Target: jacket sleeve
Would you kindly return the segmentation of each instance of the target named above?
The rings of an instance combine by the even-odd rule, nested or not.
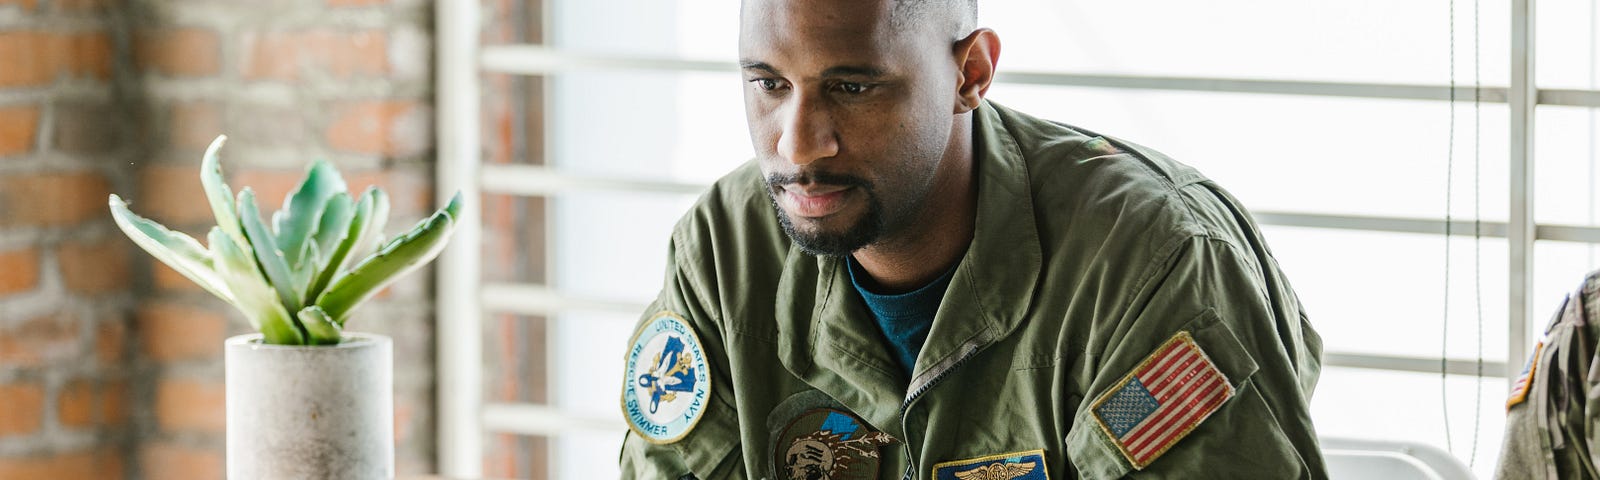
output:
[[[666,279],[658,297],[642,315],[636,333],[662,312],[670,312],[684,319],[694,332],[705,351],[710,372],[710,399],[700,419],[679,438],[663,441],[641,435],[624,404],[622,414],[629,427],[619,457],[622,479],[686,479],[715,480],[744,477],[739,449],[739,430],[727,359],[714,302],[701,294],[707,281],[695,276],[691,265],[683,264],[684,242],[676,234],[669,248]],[[621,389],[633,388],[633,383],[624,377]]]
[[[1327,478],[1309,411],[1309,400],[1320,366],[1321,344],[1270,254],[1261,246],[1238,245],[1230,240],[1202,234],[1175,240],[1160,248],[1149,266],[1128,272],[1142,276],[1123,313],[1089,340],[1094,375],[1067,434],[1067,457],[1084,478]],[[1165,347],[1185,334],[1203,354],[1198,369],[1213,368],[1227,384],[1186,391],[1219,392],[1220,402],[1210,407],[1190,401],[1210,393],[1179,395],[1194,377],[1165,377],[1146,360],[1165,358]],[[1119,412],[1116,408],[1145,401],[1147,393],[1169,407],[1137,407]],[[1130,386],[1135,378],[1147,379],[1152,385]]]
[[[1596,339],[1600,337],[1600,302],[1596,301],[1600,291],[1600,271],[1588,276],[1581,287],[1567,296],[1547,326],[1542,337],[1516,380],[1507,405],[1506,431],[1496,478],[1595,478],[1599,476],[1597,444],[1593,439],[1597,423],[1597,406],[1600,399],[1600,357],[1596,348]]]

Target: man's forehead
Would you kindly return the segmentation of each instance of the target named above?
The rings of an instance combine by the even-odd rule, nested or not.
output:
[[[772,25],[788,25],[795,26],[809,24],[836,25],[854,23],[888,22],[898,0],[741,0],[741,25],[750,25],[754,23]]]
[[[740,54],[743,60],[775,64],[804,59],[825,63],[870,64],[889,57],[905,40],[895,29],[892,18],[893,0],[744,0],[741,17]]]

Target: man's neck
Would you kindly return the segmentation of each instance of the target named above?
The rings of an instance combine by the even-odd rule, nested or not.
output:
[[[970,245],[974,233],[977,202],[972,113],[956,118],[954,130],[961,133],[953,135],[921,211],[900,230],[852,253],[853,258],[872,278],[873,282],[888,293],[899,293],[917,289],[936,279],[960,261]]]

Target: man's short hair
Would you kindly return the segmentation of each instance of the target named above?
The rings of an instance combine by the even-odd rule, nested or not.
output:
[[[904,28],[924,24],[928,22],[937,22],[950,33],[952,41],[964,38],[976,29],[977,11],[977,0],[894,0],[893,15],[893,25],[897,28]]]

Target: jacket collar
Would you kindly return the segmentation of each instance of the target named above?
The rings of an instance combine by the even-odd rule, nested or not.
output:
[[[877,326],[852,287],[844,260],[814,257],[790,248],[775,307],[781,361],[790,372],[836,399],[874,425],[904,439],[898,423],[902,403],[983,348],[1010,334],[1021,324],[1030,307],[1040,273],[1041,253],[1033,209],[1032,190],[1022,150],[994,106],[985,101],[974,113],[975,160],[978,201],[973,241],[957,267],[910,379],[906,379],[891,356]]]

